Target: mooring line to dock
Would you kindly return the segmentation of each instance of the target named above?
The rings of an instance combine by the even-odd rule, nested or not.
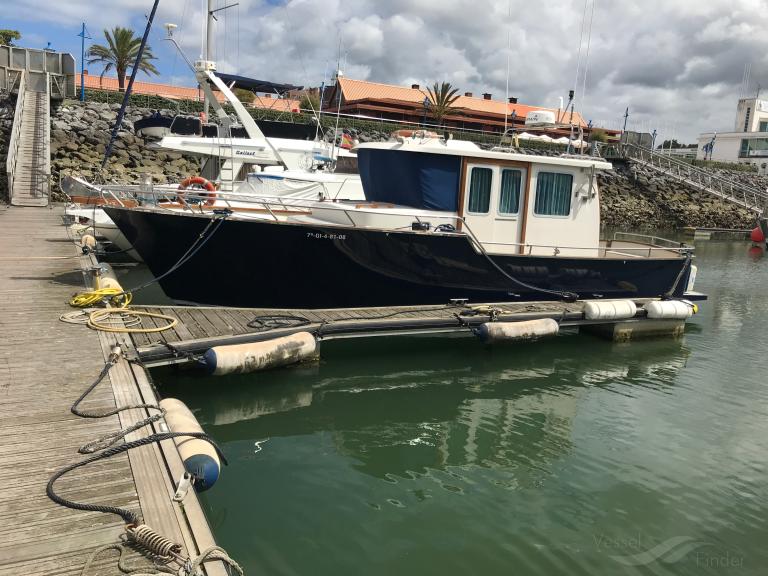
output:
[[[231,213],[230,210],[215,211],[215,218],[211,219],[203,230],[182,256],[164,273],[138,286],[125,290],[120,287],[106,287],[75,294],[69,304],[75,307],[89,307],[105,300],[112,303],[117,307],[123,309],[127,308],[133,298],[133,294],[160,281],[175,271],[196,255],[199,250],[211,239]],[[92,251],[87,247],[83,247],[84,255],[88,255]],[[109,331],[119,331],[117,330],[108,330],[104,328],[97,328]],[[171,318],[164,318],[170,322]],[[163,329],[173,327],[169,326]]]
[[[227,465],[226,457],[213,439],[205,432],[188,432],[176,431],[158,432],[117,446],[113,445],[127,435],[158,421],[166,415],[166,409],[154,403],[141,403],[125,406],[102,412],[92,412],[80,409],[80,405],[108,375],[110,371],[122,358],[128,362],[119,346],[114,346],[97,377],[74,402],[70,409],[73,414],[85,418],[107,418],[131,409],[154,410],[158,412],[125,428],[105,435],[82,446],[77,452],[93,455],[57,470],[50,478],[46,486],[46,494],[53,502],[71,509],[119,515],[125,522],[127,541],[135,547],[149,554],[153,561],[152,572],[141,572],[147,576],[156,576],[162,574],[179,574],[190,576],[198,574],[198,569],[205,561],[222,561],[242,576],[243,570],[221,547],[213,546],[204,550],[194,558],[182,556],[182,546],[156,532],[144,523],[140,514],[128,509],[115,506],[76,502],[58,494],[55,489],[55,482],[68,473],[98,461],[108,459],[136,448],[182,437],[202,440],[211,445],[221,463]],[[123,558],[126,542],[117,542],[97,549],[89,557],[81,574],[85,574],[98,556],[109,549],[119,551],[118,568],[124,572]],[[195,472],[188,474],[193,486],[198,479]],[[173,561],[180,567],[175,571],[166,566]],[[130,569],[134,575],[142,568]]]
[[[97,378],[81,395],[73,404],[70,409],[72,413],[83,418],[98,419],[116,415],[130,409],[136,409],[157,410],[158,412],[126,428],[105,435],[80,447],[78,452],[82,454],[90,454],[108,447],[112,445],[128,434],[161,419],[165,414],[166,410],[155,404],[142,403],[118,408],[104,412],[88,412],[80,410],[78,406],[103,380],[121,356],[120,347],[115,347]]]

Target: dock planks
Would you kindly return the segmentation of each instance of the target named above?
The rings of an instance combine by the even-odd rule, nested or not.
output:
[[[162,307],[134,306],[133,309],[168,315],[179,321],[173,328],[157,333],[131,335],[141,361],[150,366],[188,362],[191,355],[200,354],[211,346],[259,341],[307,330],[324,339],[362,337],[397,334],[434,334],[450,332],[470,332],[470,327],[489,320],[486,308],[493,308],[499,320],[512,321],[547,317],[562,320],[564,325],[583,322],[584,303],[542,302],[530,303],[509,303],[435,306],[411,306],[376,308],[320,309],[316,310],[166,306]],[[255,319],[269,316],[293,316],[304,320],[306,324],[262,330],[255,326],[247,326]],[[477,310],[475,316],[465,314],[470,308]]]
[[[59,506],[48,499],[44,490],[52,471],[82,458],[76,449],[97,437],[146,417],[145,410],[132,410],[115,417],[93,420],[80,418],[70,413],[70,405],[97,376],[113,344],[119,343],[130,353],[132,343],[126,336],[101,333],[61,322],[58,315],[70,310],[67,299],[85,286],[83,269],[93,264],[88,257],[78,257],[76,248],[68,238],[61,219],[62,209],[0,208],[0,405],[0,504],[0,576],[50,574],[63,575],[80,574],[87,557],[99,546],[115,542],[125,529],[121,519],[115,515],[78,511]],[[191,556],[215,543],[195,493],[189,493],[182,508],[171,500],[175,480],[181,476],[184,467],[171,440],[159,445],[150,445],[76,470],[57,482],[58,491],[74,500],[118,505],[142,512],[145,522],[164,535],[180,542]],[[92,410],[103,410],[130,403],[157,401],[145,370],[121,360],[82,406]],[[114,554],[106,554],[92,569],[100,575],[120,574]],[[225,574],[220,564],[206,564],[209,575]],[[151,434],[145,428],[130,435],[128,440]],[[178,338],[189,336],[182,330]]]

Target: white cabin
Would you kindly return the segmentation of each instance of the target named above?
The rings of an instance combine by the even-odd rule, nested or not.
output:
[[[430,213],[437,217],[458,216],[458,228],[465,227],[492,253],[597,257],[600,249],[600,205],[595,171],[613,167],[602,159],[588,156],[536,156],[500,151],[484,151],[472,142],[415,137],[382,143],[361,144],[356,149],[360,174],[367,200],[380,207],[387,203],[400,208],[404,206],[426,211],[425,219]]]

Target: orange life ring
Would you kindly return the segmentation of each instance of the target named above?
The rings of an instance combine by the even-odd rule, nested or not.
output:
[[[215,185],[206,179],[200,176],[194,176],[184,179],[179,185],[177,195],[181,204],[186,205],[186,202],[184,198],[184,192],[189,186],[196,185],[203,187],[208,193],[203,194],[206,198],[202,205],[207,206],[211,206],[215,203],[216,197],[216,190]]]

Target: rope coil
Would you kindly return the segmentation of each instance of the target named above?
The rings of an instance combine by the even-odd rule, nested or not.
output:
[[[134,527],[129,527],[126,532],[129,539],[139,547],[167,562],[175,558],[179,558],[182,551],[181,545],[175,543],[169,539],[159,534],[144,523]]]

